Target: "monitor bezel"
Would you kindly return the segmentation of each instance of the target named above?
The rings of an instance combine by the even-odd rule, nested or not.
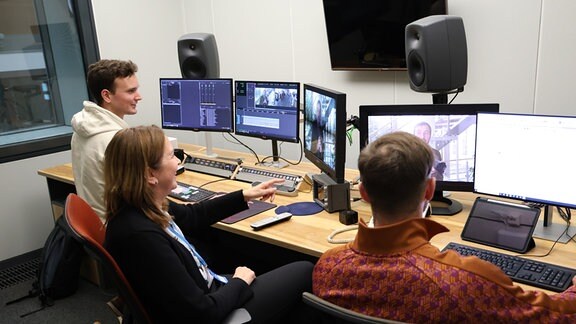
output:
[[[275,141],[295,143],[299,143],[300,139],[300,120],[299,116],[300,110],[300,103],[301,89],[300,82],[288,81],[272,81],[260,80],[256,81],[252,80],[235,80],[234,83],[234,89],[233,89],[235,97],[237,100],[237,87],[239,83],[254,83],[283,84],[288,85],[297,86],[297,99],[296,108],[297,116],[295,124],[295,133],[292,134],[296,136],[294,136],[289,138],[280,136],[258,134],[250,133],[246,133],[238,130],[237,124],[238,122],[236,114],[233,121],[234,131],[236,135],[238,135],[266,140],[271,140]],[[234,109],[236,113],[237,110],[237,101],[235,100]]]
[[[188,78],[159,78],[160,98],[161,125],[162,129],[184,130],[198,132],[213,132],[230,133],[234,132],[234,106],[233,87],[234,83],[232,78],[212,78],[208,79],[200,78],[196,78],[192,79]],[[203,82],[228,81],[230,85],[229,90],[230,88],[230,125],[226,125],[229,126],[225,128],[203,127],[190,127],[170,126],[164,124],[164,119],[162,97],[162,81],[176,81],[180,82],[184,81],[197,82]]]
[[[336,137],[335,156],[335,166],[333,169],[311,151],[307,149],[306,143],[304,143],[304,153],[306,158],[323,172],[331,178],[337,183],[345,183],[346,141],[347,116],[346,107],[346,94],[341,92],[316,85],[315,84],[305,83],[303,86],[304,137],[303,142],[306,141],[306,100],[306,92],[311,91],[325,96],[330,97],[336,101],[335,109],[336,111],[336,128],[335,133]]]
[[[462,104],[420,104],[398,105],[363,105],[359,107],[360,131],[360,151],[367,145],[368,135],[368,118],[371,116],[391,116],[414,115],[477,115],[478,112],[499,112],[499,104],[493,103],[467,103]],[[474,182],[456,181],[436,181],[436,191],[455,191],[474,192]]]

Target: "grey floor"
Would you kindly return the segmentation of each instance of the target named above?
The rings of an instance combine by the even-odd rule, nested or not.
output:
[[[113,292],[103,291],[93,284],[82,279],[80,283],[78,291],[72,296],[62,299],[56,300],[54,305],[22,318],[19,315],[41,308],[41,304],[38,298],[30,298],[11,305],[5,303],[27,294],[32,285],[32,280],[25,281],[0,290],[0,323],[59,323],[92,323],[99,322],[103,324],[116,324],[119,322],[105,303],[113,297]]]

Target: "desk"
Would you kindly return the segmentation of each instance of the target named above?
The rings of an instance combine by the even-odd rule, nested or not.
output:
[[[290,221],[273,226],[260,231],[253,231],[249,225],[255,221],[273,215],[274,209],[230,225],[219,223],[213,225],[216,229],[228,232],[314,257],[318,257],[325,251],[338,245],[328,243],[326,239],[331,232],[344,226],[338,221],[338,213],[330,214],[324,211],[312,216],[293,216]],[[477,195],[470,193],[453,192],[451,196],[463,204],[463,211],[453,216],[432,216],[431,218],[449,228],[450,232],[437,235],[431,240],[434,245],[441,249],[449,242],[456,242],[491,250],[504,252],[501,250],[470,242],[464,242],[460,239],[460,235],[472,205]],[[51,200],[61,202],[74,187],[71,163],[37,171],[39,174],[46,177]],[[533,258],[543,261],[576,269],[576,245],[573,241],[566,244],[556,244],[551,254],[544,258]],[[249,187],[251,184],[230,180],[223,180],[206,185],[205,189],[228,192]],[[198,186],[210,181],[221,179],[213,176],[186,171],[176,178],[180,181]],[[284,205],[300,201],[312,201],[312,194],[307,186],[303,187],[297,197],[276,196],[274,203]],[[281,170],[290,173],[304,175],[308,172],[319,172],[312,164],[303,162],[296,167],[292,166]],[[236,152],[221,150],[214,151],[221,156],[243,158],[246,165],[252,165],[254,160],[253,156]],[[359,217],[367,221],[370,217],[370,207],[362,201],[352,202],[352,208],[359,212]],[[536,239],[536,247],[528,254],[540,255],[548,252],[554,242]],[[187,153],[200,156],[203,152],[201,147],[191,145],[179,144]],[[347,170],[346,178],[351,179],[357,174],[357,170]],[[337,237],[340,238],[353,237],[355,233],[350,232]],[[522,285],[526,289],[536,289]]]

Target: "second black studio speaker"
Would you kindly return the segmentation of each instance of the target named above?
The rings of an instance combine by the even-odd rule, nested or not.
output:
[[[219,78],[220,73],[219,68],[219,57],[215,38],[213,34],[205,33],[192,33],[181,36],[178,41],[178,55],[182,77],[190,79],[208,79]]]
[[[411,89],[418,92],[431,92],[440,93],[461,88],[466,84],[467,76],[467,46],[463,21],[461,17],[445,15],[434,15],[417,20],[407,25],[405,29],[405,41],[406,61]]]

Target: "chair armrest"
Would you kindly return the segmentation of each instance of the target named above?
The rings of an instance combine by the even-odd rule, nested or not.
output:
[[[389,323],[400,323],[402,322],[393,321],[366,315],[350,310],[334,304],[323,299],[311,293],[307,292],[303,292],[303,302],[308,305],[323,312],[324,313],[329,315],[334,318],[344,320],[348,323],[368,324]]]
[[[248,311],[244,308],[240,308],[233,311],[226,317],[222,323],[225,324],[240,324],[249,322],[251,319],[251,317]]]

